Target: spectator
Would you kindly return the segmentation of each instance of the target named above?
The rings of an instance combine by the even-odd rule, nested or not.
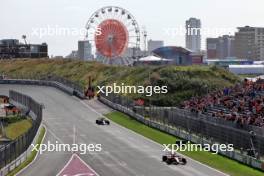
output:
[[[208,113],[211,108],[214,112],[210,112],[213,117],[221,118],[226,120],[233,121],[239,125],[243,125],[248,124],[263,127],[264,125],[264,80],[259,80],[255,82],[245,79],[242,84],[238,84],[233,87],[229,88],[225,88],[221,91],[212,92],[205,96],[200,98],[194,97],[188,101],[184,101],[181,107],[185,109],[188,109],[193,112],[200,113]],[[221,109],[219,112],[219,108]]]

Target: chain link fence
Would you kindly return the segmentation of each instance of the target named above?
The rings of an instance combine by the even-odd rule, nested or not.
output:
[[[45,73],[45,75],[27,74],[25,75],[21,74],[17,74],[7,75],[3,73],[1,75],[5,75],[6,79],[26,80],[35,80],[46,81],[50,81],[57,82],[63,84],[63,85],[71,88],[79,92],[83,92],[82,93],[85,91],[85,87],[77,83],[78,82],[71,81],[62,77],[50,74],[46,75]]]
[[[28,149],[36,135],[42,120],[42,105],[37,102],[30,97],[17,92],[11,90],[9,93],[9,97],[11,102],[16,105],[29,110],[30,117],[32,117],[32,126],[28,131],[11,142],[7,144],[0,148],[0,169],[4,168],[9,165],[9,164],[15,160]]]
[[[234,147],[240,151],[221,153],[226,156],[259,169],[264,170],[264,163],[259,160],[260,156],[264,155],[264,129],[257,127],[248,125],[240,126],[234,123],[225,120],[194,113],[174,107],[152,107],[137,106],[134,101],[126,97],[119,96],[115,94],[110,94],[107,96],[100,94],[100,99],[102,102],[115,109],[123,112],[135,118],[145,124],[179,137],[183,139],[202,144],[206,143],[210,144],[217,143],[229,143],[234,144]],[[71,83],[66,80],[54,77],[34,78],[34,82],[27,81],[22,77],[19,78],[25,80],[15,80],[15,83],[29,84],[54,86],[46,83],[45,80],[54,81],[66,86],[75,87]],[[246,152],[248,149],[256,151],[255,152],[257,159],[247,155]],[[21,102],[22,97],[17,96],[16,98]],[[22,100],[26,105],[28,100]],[[8,80],[7,83],[12,83],[12,80]],[[59,85],[57,88],[61,89]],[[79,87],[78,90],[83,89]],[[29,77],[25,78],[29,80]]]
[[[261,132],[263,132],[261,128],[250,126],[242,127],[228,122],[224,122],[223,119],[219,119],[199,114],[192,113],[188,111],[174,107],[151,107],[137,106],[134,101],[127,97],[123,97],[115,94],[110,94],[107,96],[100,94],[100,101],[117,110],[125,113],[133,117],[139,121],[147,125],[189,141],[200,144],[214,144],[216,143],[233,144],[236,150],[232,152],[220,152],[220,154],[259,169],[264,170],[264,163],[260,160],[260,156],[264,155],[264,137]],[[247,151],[253,148],[256,153],[256,158],[249,156]],[[259,131],[261,134],[257,134]]]
[[[48,86],[53,87],[59,89],[67,94],[76,96],[81,99],[85,99],[84,88],[83,88],[79,85],[75,83],[59,77],[54,76],[36,77],[32,78],[30,77],[24,78],[23,76],[19,76],[15,78],[13,77],[9,77],[4,79],[0,79],[0,84],[12,84],[31,85]]]

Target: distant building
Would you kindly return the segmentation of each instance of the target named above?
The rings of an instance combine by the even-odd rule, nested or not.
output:
[[[78,57],[80,60],[84,60],[88,61],[89,60],[93,60],[94,58],[92,54],[92,47],[91,43],[87,40],[82,40],[84,41],[78,41]]]
[[[192,61],[192,65],[199,65],[203,64],[203,60],[204,56],[202,53],[191,53],[190,56]]]
[[[210,59],[224,59],[231,58],[235,57],[235,40],[234,36],[225,35],[217,38],[207,38],[207,58]]]
[[[161,58],[173,60],[173,64],[180,65],[191,65],[192,63],[191,51],[187,49],[181,47],[171,46],[167,46],[159,48],[158,48],[153,51],[152,54]]]
[[[27,44],[19,43],[19,40],[15,39],[2,39],[4,40],[0,40],[0,59],[20,58],[44,58],[48,57],[48,46],[46,43],[38,44]]]
[[[70,53],[70,54],[65,57],[65,58],[70,59],[78,59],[78,51],[74,50]]]
[[[210,65],[214,65],[226,68],[228,68],[229,65],[251,65],[255,63],[251,60],[241,59],[232,58],[228,58],[226,59],[212,59],[204,60],[204,63]]]
[[[135,57],[143,55],[143,51],[140,50],[140,48],[134,48],[128,47],[122,55],[122,57],[131,58],[135,58]]]
[[[247,26],[243,27],[239,27],[238,29],[239,31],[235,33],[235,53],[238,58],[248,59],[253,60],[264,60],[264,28],[254,27]]]
[[[207,58],[210,59],[217,59],[219,54],[216,52],[218,51],[217,47],[219,42],[218,38],[207,38],[206,42],[207,54]]]
[[[1,45],[4,46],[2,45],[7,46],[12,46],[19,45],[19,40],[17,39],[2,39],[4,40],[0,40],[0,45]]]
[[[182,47],[172,46],[163,46],[152,51],[150,55],[148,56],[139,58],[138,60],[134,62],[134,65],[186,65],[199,64],[203,64],[203,54],[191,52],[191,50]]]
[[[235,74],[252,75],[250,74],[255,75],[263,75],[264,73],[264,65],[256,65],[252,64],[254,65],[229,65],[229,71]]]
[[[158,40],[149,40],[148,43],[148,52],[150,53],[154,50],[156,49],[164,46],[164,41]]]
[[[190,18],[190,19],[186,21],[186,34],[185,38],[186,42],[186,48],[187,48],[194,52],[200,52],[201,48],[201,23],[200,19],[192,18]]]
[[[235,54],[235,40],[234,36],[225,35],[222,37],[223,43],[223,58],[229,58],[236,57]]]

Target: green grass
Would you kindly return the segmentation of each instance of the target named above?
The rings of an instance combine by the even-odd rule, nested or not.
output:
[[[34,150],[32,152],[31,150],[30,156],[22,163],[16,168],[10,172],[7,176],[13,176],[17,174],[18,172],[24,168],[33,161],[37,154],[37,152],[38,151]],[[41,130],[39,134],[38,138],[36,142],[36,144],[41,144],[42,141],[46,130],[43,126],[40,130]],[[38,145],[37,149],[39,149],[39,146],[41,145]]]
[[[257,170],[242,164],[233,160],[227,158],[220,155],[216,155],[209,152],[202,152],[198,151],[194,152],[188,152],[186,151],[181,153],[200,162],[212,167],[218,170],[228,174],[232,176],[263,176],[264,172]],[[112,112],[108,114],[106,114],[106,118],[107,117],[113,121],[129,129],[150,139],[158,143],[163,144],[174,144],[177,139],[176,137],[165,133],[155,129],[147,126],[120,112]]]
[[[94,62],[88,62],[69,60],[32,59],[21,59],[19,60],[8,60],[0,61],[0,73],[4,73],[15,78],[32,78],[37,79],[44,76],[51,75],[56,75],[76,82],[80,85],[84,86],[88,86],[89,77],[91,77],[93,86],[102,85],[107,85],[115,83],[119,84],[124,83],[127,85],[133,85],[137,86],[140,85],[147,86],[145,85],[160,86],[168,86],[168,94],[159,94],[151,96],[151,102],[153,105],[166,106],[172,106],[179,105],[183,100],[190,99],[190,97],[203,95],[210,91],[232,86],[241,80],[239,77],[223,69],[212,66],[140,66],[134,67],[105,65]],[[128,95],[129,96],[135,99],[140,98],[148,102],[149,98],[144,95],[134,94]]]
[[[32,121],[29,119],[23,119],[25,120],[21,120],[14,123],[9,124],[5,129],[6,137],[12,140],[13,140],[25,133],[32,127]]]

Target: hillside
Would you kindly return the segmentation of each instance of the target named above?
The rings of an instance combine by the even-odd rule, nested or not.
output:
[[[115,82],[119,84],[124,83],[127,85],[148,85],[159,86],[168,85],[168,94],[162,95],[156,95],[151,97],[151,103],[156,105],[167,106],[174,106],[179,104],[180,102],[193,96],[199,96],[205,94],[209,91],[225,87],[230,87],[240,80],[238,77],[222,69],[216,67],[202,66],[167,66],[137,67],[115,66],[104,65],[96,62],[85,62],[69,60],[53,60],[44,59],[40,60],[18,60],[0,61],[0,73],[4,73],[12,77],[36,78],[48,75],[55,75],[63,77],[76,82],[83,86],[87,86],[89,75],[93,80],[93,85],[107,85]],[[134,98],[144,98],[147,102],[150,98],[142,95],[128,95]]]

